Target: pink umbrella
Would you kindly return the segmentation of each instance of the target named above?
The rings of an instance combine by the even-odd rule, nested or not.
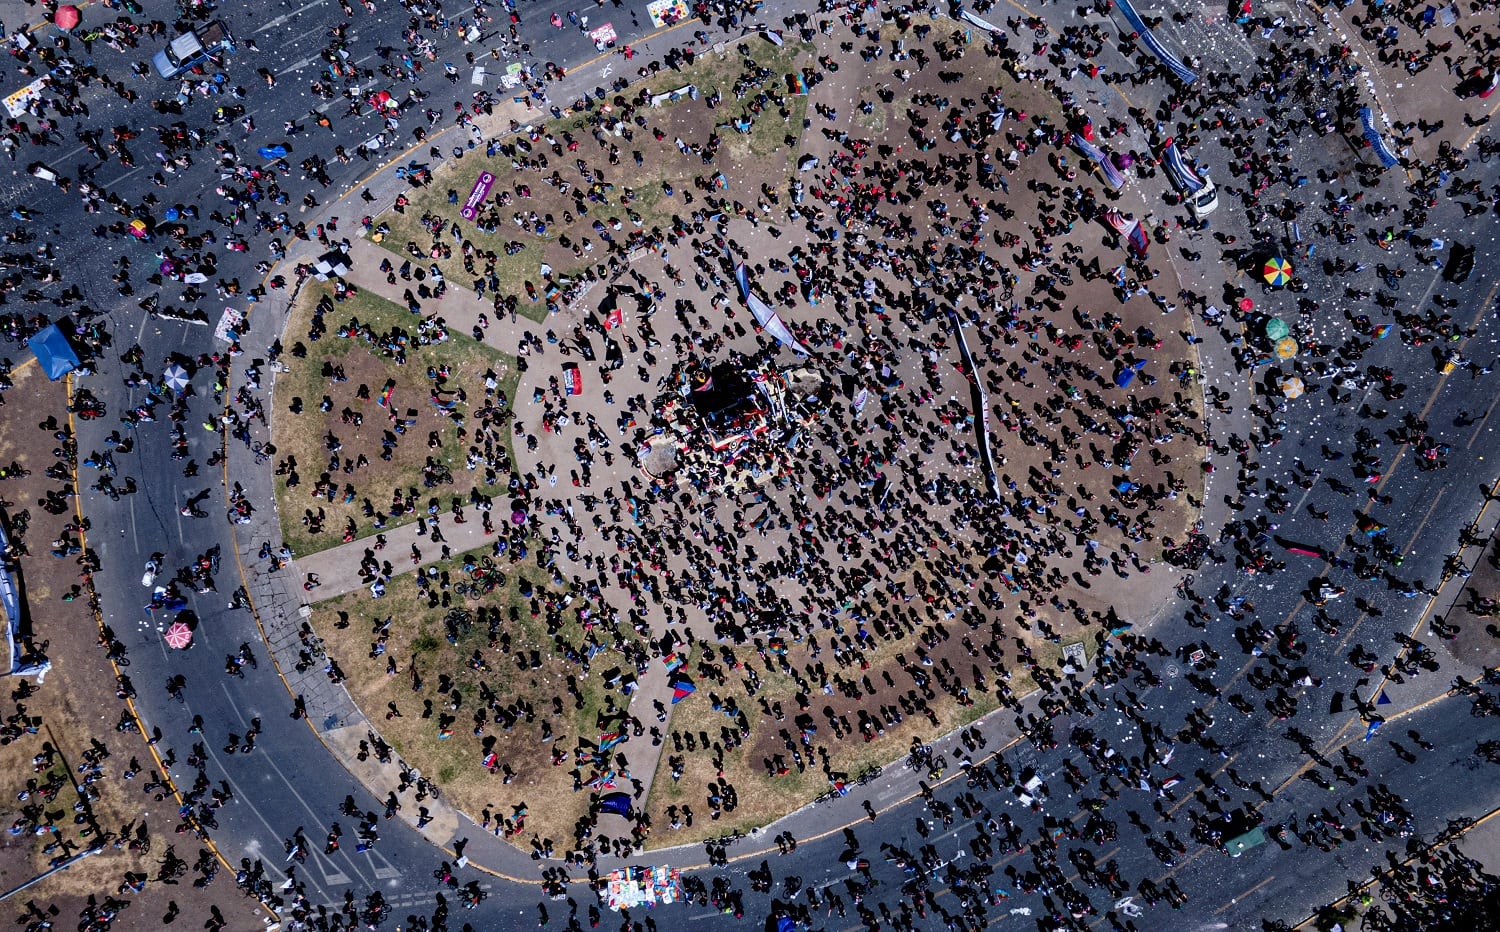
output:
[[[193,635],[191,628],[183,622],[175,622],[164,632],[164,639],[169,647],[179,650],[185,650],[192,644]]]
[[[59,7],[54,16],[54,22],[57,27],[65,31],[74,29],[81,20],[81,13],[77,6],[69,4]]]
[[[524,524],[528,517],[526,511],[517,510],[512,512],[511,519],[514,524],[519,525]]]

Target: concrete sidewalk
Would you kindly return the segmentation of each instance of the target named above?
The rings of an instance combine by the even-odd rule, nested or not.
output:
[[[307,574],[315,574],[321,582],[319,586],[307,592],[305,601],[310,604],[337,597],[365,587],[358,569],[368,550],[381,561],[390,560],[398,576],[441,560],[445,544],[454,556],[493,543],[494,537],[485,534],[480,520],[472,518],[460,525],[449,519],[445,524],[438,520],[447,515],[428,516],[425,522],[426,534],[421,533],[418,521],[402,525],[383,531],[388,545],[382,550],[375,550],[375,537],[363,538],[305,556],[296,556],[294,564],[300,581]],[[412,546],[417,546],[423,556],[420,563],[411,563],[410,554]],[[431,539],[439,530],[443,538],[441,543]]]
[[[449,327],[467,334],[479,323],[481,314],[486,317],[485,342],[514,355],[523,335],[529,332],[547,329],[528,318],[518,317],[515,322],[496,313],[492,303],[450,280],[442,299],[423,299],[422,310],[424,314],[435,314],[444,318]],[[404,308],[408,304],[403,294],[409,289],[414,289],[417,283],[398,278],[391,284],[380,269],[381,262],[389,259],[398,269],[404,257],[362,236],[352,240],[349,254],[353,270],[346,280],[364,292],[376,295]],[[566,317],[566,311],[553,317]]]

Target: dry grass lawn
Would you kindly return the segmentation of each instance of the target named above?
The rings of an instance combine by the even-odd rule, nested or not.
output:
[[[288,489],[289,473],[278,474],[276,486],[284,539],[301,555],[341,544],[346,520],[354,520],[358,539],[378,532],[373,519],[365,516],[363,503],[368,500],[390,528],[414,520],[415,515],[389,516],[393,491],[415,489],[419,507],[436,495],[445,509],[450,496],[466,496],[475,486],[484,491],[485,470],[465,468],[469,440],[459,441],[460,426],[430,403],[429,368],[447,365],[451,373],[445,387],[451,392],[463,391],[469,400],[458,407],[464,413],[483,402],[485,374],[493,371],[505,396],[513,400],[518,375],[513,358],[451,329],[446,343],[407,346],[404,366],[362,341],[339,336],[339,329],[353,317],[382,335],[397,327],[415,336],[420,318],[382,298],[362,292],[336,306],[324,319],[329,331],[314,343],[307,336],[318,299],[333,292],[330,284],[318,283],[307,288],[293,310],[287,330],[288,342],[301,341],[307,350],[306,358],[284,357],[291,370],[278,376],[273,426],[278,466],[294,456],[300,485]],[[453,481],[425,488],[422,469],[430,456],[449,470]],[[332,500],[313,498],[313,491],[325,470],[339,490]],[[330,469],[329,436],[338,438],[340,467],[355,466],[352,472]],[[390,430],[398,441],[389,460],[382,460],[382,437]],[[388,379],[396,382],[390,408],[377,402]],[[335,382],[323,375],[325,366],[341,366],[347,381]],[[307,517],[323,510],[322,533],[312,533]],[[345,423],[345,411],[362,418],[362,423]],[[345,502],[345,485],[355,488],[354,500]],[[406,421],[396,434],[392,416]],[[301,414],[293,414],[290,406],[301,400]],[[369,400],[357,397],[363,385]],[[369,464],[355,465],[361,454]],[[326,396],[328,412],[319,410]]]
[[[833,789],[816,758],[800,773],[784,745],[783,730],[795,741],[798,686],[789,675],[762,673],[758,696],[750,698],[740,679],[732,678],[727,688],[699,680],[697,692],[674,707],[670,730],[697,736],[699,751],[682,754],[685,765],[681,780],[673,781],[669,759],[675,752],[670,739],[654,780],[649,809],[655,826],[647,847],[664,847],[689,843],[764,826]],[[932,706],[940,724],[935,727],[924,714],[906,715],[903,721],[867,743],[857,731],[838,739],[827,726],[822,711],[827,705],[847,710],[850,704],[843,696],[811,695],[809,713],[818,725],[815,744],[828,750],[832,771],[853,778],[871,766],[901,766],[890,763],[905,756],[914,737],[925,742],[974,722],[998,707],[991,693],[976,694],[972,705],[962,706],[940,691]],[[711,820],[704,787],[718,777],[710,756],[702,751],[702,735],[718,741],[721,727],[734,727],[731,719],[711,707],[710,690],[722,700],[733,698],[750,719],[751,736],[724,757],[724,778],[737,789],[738,806],[717,820]],[[898,685],[864,701],[871,712],[880,703],[896,704],[895,694],[913,687],[895,657],[910,646],[887,644],[866,654],[871,666],[862,674],[879,684],[887,672]],[[1055,670],[1062,652],[1059,644],[1029,640],[1035,660],[1047,669]],[[694,811],[694,824],[670,831],[669,807],[687,805]],[[1035,688],[1019,661],[1008,684],[1018,698]],[[772,754],[784,754],[789,773],[772,777],[766,765]],[[811,658],[804,646],[794,646],[786,658],[797,667]],[[763,712],[761,699],[769,706],[781,705],[785,722]],[[756,655],[744,650],[744,660],[754,661]],[[934,651],[933,657],[948,656],[949,651]],[[949,661],[962,670],[957,658]]]
[[[649,111],[651,126],[663,130],[660,142],[647,130],[636,128],[633,139],[611,138],[621,151],[619,164],[612,166],[589,135],[585,115],[567,114],[536,129],[561,141],[568,132],[580,141],[577,151],[551,152],[544,139],[532,145],[530,157],[548,157],[549,166],[576,176],[575,161],[583,158],[614,187],[607,203],[589,205],[589,216],[574,216],[572,197],[541,181],[541,173],[516,173],[502,154],[487,159],[479,149],[436,166],[430,185],[407,192],[411,202],[402,213],[390,212],[381,218],[391,229],[381,244],[406,259],[406,244],[414,242],[426,257],[434,247],[447,247],[449,255],[436,261],[447,279],[468,286],[487,265],[483,259],[474,261],[474,273],[464,267],[462,247],[448,233],[456,222],[474,248],[492,254],[501,293],[519,297],[521,313],[539,322],[547,316],[546,304],[526,298],[526,281],[541,289],[540,263],[547,262],[560,274],[575,275],[588,265],[604,261],[607,253],[591,226],[596,220],[621,222],[620,239],[636,225],[646,229],[670,227],[674,214],[690,214],[682,194],[695,190],[694,182],[722,169],[730,178],[751,179],[778,187],[792,169],[808,98],[788,94],[785,119],[772,109],[755,122],[749,134],[736,133],[731,122],[746,111],[755,94],[736,101],[731,88],[744,68],[736,44],[750,50],[756,62],[779,76],[809,62],[810,45],[792,40],[780,49],[754,36],[730,46],[724,58],[706,52],[679,72],[664,71],[619,93],[628,98],[646,86],[659,93],[694,83],[705,97],[716,89],[723,93],[716,130],[724,139],[724,154],[712,166],[678,152],[674,139],[703,140],[707,135],[700,105],[688,106],[685,98]],[[496,232],[484,234],[458,212],[481,171],[494,170],[499,179],[489,201]],[[516,212],[535,212],[549,221],[545,237],[520,228],[511,219]],[[444,234],[434,237],[422,223],[422,217],[442,218]],[[508,256],[503,247],[511,240],[525,245],[523,250]],[[755,194],[743,190],[737,197],[752,204]],[[505,191],[513,201],[507,206],[495,201]],[[531,197],[521,197],[522,186],[528,187]],[[668,183],[675,195],[665,196]],[[638,165],[631,153],[642,155]]]
[[[578,679],[576,699],[567,680],[577,669],[556,655],[544,619],[532,616],[530,600],[521,596],[517,582],[522,576],[539,588],[549,583],[533,561],[499,561],[506,581],[480,600],[451,595],[451,606],[434,606],[419,592],[414,573],[395,577],[382,600],[374,601],[363,589],[318,605],[313,623],[347,674],[350,693],[407,762],[438,782],[447,800],[477,819],[485,808],[507,816],[522,803],[529,807],[525,838],[534,831],[557,842],[559,855],[571,841],[573,823],[587,811],[588,793],[573,791],[571,762],[554,767],[547,756],[552,747],[571,752],[580,737],[591,743],[599,733],[605,690],[598,675]],[[490,714],[482,736],[474,735],[473,714],[485,705],[481,689],[489,688],[501,705],[529,705],[533,717],[507,730]],[[484,556],[479,550],[430,569],[437,593],[446,574],[452,584],[467,579],[463,561]],[[510,638],[511,650],[491,646],[487,624],[476,617],[479,607],[500,614],[500,630]],[[476,616],[469,630],[450,643],[444,619],[457,607]],[[568,612],[557,635],[572,645],[584,640],[576,612]],[[514,772],[509,784],[482,765],[490,750],[498,755],[497,767],[508,766]],[[371,656],[381,624],[390,619],[389,636],[383,655]],[[422,691],[413,693],[411,668],[414,663],[422,682]],[[451,716],[452,737],[438,737],[446,716]],[[476,651],[489,669],[477,671],[470,662]],[[402,715],[387,719],[388,703],[394,703]],[[394,659],[399,673],[388,674],[388,659]],[[545,726],[552,729],[551,742],[543,740]],[[536,648],[538,665],[533,668],[530,651]],[[560,715],[554,697],[562,698]],[[338,627],[346,612],[348,625]]]

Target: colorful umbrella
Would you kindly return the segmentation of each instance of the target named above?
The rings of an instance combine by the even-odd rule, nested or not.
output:
[[[179,364],[174,363],[164,371],[163,376],[166,385],[175,392],[183,392],[189,384],[189,373]]]
[[[1278,341],[1275,346],[1275,351],[1278,358],[1285,359],[1289,359],[1295,356],[1298,352],[1300,348],[1298,342],[1294,339],[1290,337],[1285,337]]]
[[[1286,260],[1279,257],[1274,257],[1264,262],[1263,275],[1266,282],[1271,285],[1277,287],[1283,286],[1291,280],[1293,273],[1293,266]]]
[[[1289,399],[1294,399],[1300,397],[1305,394],[1306,390],[1303,382],[1300,378],[1294,377],[1290,377],[1283,380],[1280,387],[1284,396]]]
[[[169,647],[179,650],[186,650],[191,644],[194,635],[188,625],[182,622],[175,622],[164,632],[164,639]]]

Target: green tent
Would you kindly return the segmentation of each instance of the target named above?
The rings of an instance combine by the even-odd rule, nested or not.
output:
[[[1232,857],[1237,857],[1251,849],[1266,842],[1266,836],[1263,829],[1257,827],[1251,831],[1231,839],[1225,843],[1225,850]]]

